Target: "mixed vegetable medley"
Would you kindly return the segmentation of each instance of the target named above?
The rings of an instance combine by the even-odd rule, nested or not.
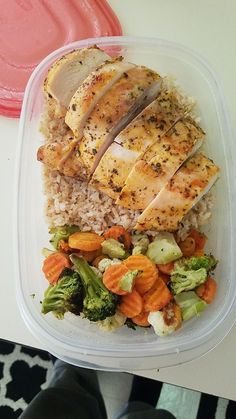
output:
[[[217,264],[215,256],[205,254],[204,249],[207,238],[204,234],[192,229],[184,241],[178,241],[173,233],[157,233],[155,237],[147,234],[131,234],[122,227],[116,225],[110,228],[102,235],[91,232],[80,231],[79,226],[67,226],[50,228],[52,250],[43,249],[44,259],[42,270],[49,283],[42,302],[42,314],[52,312],[58,319],[62,319],[67,311],[96,323],[101,328],[107,330],[113,330],[124,325],[134,328],[152,326],[156,334],[160,336],[168,335],[181,327],[182,323],[200,314],[215,297],[217,285],[211,274]]]

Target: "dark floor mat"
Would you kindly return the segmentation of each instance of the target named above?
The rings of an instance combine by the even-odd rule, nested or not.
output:
[[[18,345],[8,342],[0,340],[0,419],[14,419],[18,418],[27,405],[41,389],[46,387],[52,372],[52,362],[49,354],[46,352]]]

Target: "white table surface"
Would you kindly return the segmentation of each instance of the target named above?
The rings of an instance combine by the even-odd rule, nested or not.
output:
[[[206,57],[221,81],[227,99],[231,121],[233,121],[236,114],[236,93],[235,84],[236,50],[235,46],[236,32],[236,4],[235,0],[109,0],[111,5],[122,23],[124,34],[157,37],[179,42],[192,48]],[[0,230],[1,234],[0,317],[0,338],[43,349],[43,345],[32,336],[21,319],[15,298],[13,263],[13,242],[14,238],[12,227],[13,180],[18,126],[18,120],[8,119],[0,116],[1,153],[0,159],[1,221]],[[234,326],[230,333],[218,347],[200,359],[184,365],[163,369],[159,371],[143,371],[142,375],[189,388],[236,400],[236,358],[235,354],[236,340],[236,326]]]

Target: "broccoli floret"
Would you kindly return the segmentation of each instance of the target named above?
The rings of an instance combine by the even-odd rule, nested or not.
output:
[[[205,255],[203,256],[194,256],[190,258],[185,260],[184,264],[187,270],[188,269],[193,270],[197,270],[201,268],[205,268],[207,271],[208,272],[215,269],[217,265],[218,261],[211,255]]]
[[[192,290],[206,281],[207,277],[209,271],[214,269],[217,264],[217,260],[211,255],[207,255],[203,256],[199,256],[188,258],[183,258],[175,262],[174,269],[171,274],[171,286],[173,291],[176,295],[184,291],[188,291]]]
[[[118,296],[112,293],[106,289],[101,280],[84,259],[73,254],[69,257],[74,265],[75,271],[79,274],[84,286],[85,292],[85,296],[83,302],[83,315],[88,319],[95,322],[100,321],[115,314],[119,298]]]
[[[45,292],[44,298],[42,304],[42,313],[45,314],[52,312],[57,318],[62,319],[64,315],[68,311],[78,315],[82,310],[83,306],[84,290],[83,284],[77,272],[75,272],[69,268],[65,268],[62,272],[58,281],[55,285],[50,285]]]
[[[58,245],[60,240],[68,240],[69,236],[74,233],[80,230],[80,229],[78,226],[74,225],[66,225],[58,227],[53,227],[49,229],[49,233],[53,235],[51,239],[50,238],[50,242],[57,251],[58,249]]]
[[[116,258],[121,259],[125,258],[126,254],[126,252],[124,248],[124,244],[123,244],[116,240],[111,238],[111,239],[104,240],[101,245],[102,247],[102,253],[109,256],[111,258]]]
[[[177,295],[183,291],[188,291],[193,289],[205,282],[207,278],[207,272],[205,268],[201,268],[197,270],[185,270],[185,267],[179,263],[175,263],[175,265],[174,269],[171,274],[171,286],[173,293]]]

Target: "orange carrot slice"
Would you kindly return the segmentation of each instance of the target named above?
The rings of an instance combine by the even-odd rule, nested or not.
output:
[[[124,295],[128,293],[128,292],[121,289],[120,286],[120,282],[123,276],[129,272],[129,270],[123,263],[121,264],[117,264],[109,266],[105,271],[103,275],[103,282],[106,288],[112,292],[119,295]]]
[[[172,271],[174,268],[174,262],[168,262],[170,263],[162,264],[158,264],[157,266],[159,270],[160,271],[164,274],[170,275]]]
[[[206,303],[210,304],[214,299],[216,294],[217,288],[217,284],[215,280],[211,277],[209,276],[205,282],[203,284],[196,288],[196,290],[195,290],[198,296],[203,299]]]
[[[135,279],[135,288],[138,292],[141,295],[147,292],[153,285],[158,277],[158,271],[154,263],[147,257],[143,255],[134,255],[129,257],[122,263],[130,270],[136,270],[140,271],[140,272]]]
[[[194,256],[204,256],[205,252],[204,254],[204,250],[195,250],[195,251],[193,255]]]
[[[135,290],[132,291],[132,292],[127,295],[122,296],[121,298],[121,302],[118,306],[118,310],[124,315],[129,318],[132,318],[138,316],[142,311],[143,307],[143,303],[142,298],[139,293]]]
[[[149,324],[148,319],[149,312],[141,312],[140,314],[132,318],[133,323],[137,324],[139,326],[145,327],[150,326],[150,322]]]
[[[199,250],[203,250],[205,246],[207,238],[205,234],[201,233],[195,229],[193,229],[189,232],[188,237],[192,237],[195,241],[196,251]]]
[[[170,275],[165,274],[160,271],[159,272],[158,277],[163,280],[166,285],[169,283],[170,279]]]
[[[104,240],[104,238],[93,232],[77,232],[69,236],[68,243],[70,248],[85,251],[93,251],[97,250],[101,248],[101,245]]]
[[[100,247],[99,249],[92,251],[80,251],[79,254],[81,256],[88,262],[92,262],[96,257],[100,256],[102,252],[102,248]]]
[[[59,239],[58,246],[58,250],[61,252],[66,253],[70,253],[71,251],[70,246],[69,248],[68,242],[62,239],[60,241]]]
[[[147,293],[143,295],[144,309],[144,311],[148,312],[153,311],[157,311],[161,309],[167,305],[172,298],[173,296],[164,282],[161,278],[158,278],[155,282],[153,286]]]
[[[183,241],[179,242],[179,246],[182,252],[184,257],[189,257],[193,256],[196,249],[196,245],[194,237],[188,236]]]
[[[71,264],[67,256],[67,255],[64,254],[60,252],[55,252],[51,254],[44,260],[42,270],[43,271],[45,276],[49,282],[51,284],[55,284],[58,280],[60,275],[64,268],[72,266],[71,265]]]
[[[128,250],[130,249],[132,243],[130,234],[125,230],[125,228],[119,225],[115,225],[108,229],[103,235],[105,239],[113,238],[123,244],[124,244],[125,249]]]

